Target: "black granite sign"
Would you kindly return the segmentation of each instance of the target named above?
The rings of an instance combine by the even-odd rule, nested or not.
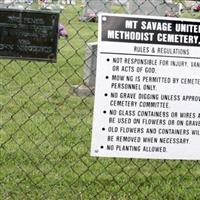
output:
[[[19,59],[28,60],[48,61],[52,62],[56,62],[57,54],[58,27],[59,13],[50,11],[21,10],[5,9],[0,9],[0,57],[3,58]]]

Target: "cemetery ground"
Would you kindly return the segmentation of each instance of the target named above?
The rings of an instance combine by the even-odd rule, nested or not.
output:
[[[82,9],[78,6],[69,6],[64,9],[60,17],[60,22],[65,25],[69,33],[68,40],[60,37],[57,63],[53,63],[12,60],[0,60],[1,85],[0,90],[1,110],[0,151],[0,199],[80,199],[122,200],[137,199],[181,199],[188,200],[199,199],[200,194],[199,181],[200,171],[198,161],[176,161],[132,159],[94,158],[89,155],[90,149],[93,103],[93,97],[79,97],[73,94],[72,87],[83,83],[82,75],[85,53],[85,43],[96,41],[97,23],[79,21],[77,15]]]

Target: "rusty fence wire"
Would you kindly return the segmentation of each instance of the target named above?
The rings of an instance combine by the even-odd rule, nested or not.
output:
[[[97,33],[97,14],[102,11],[106,12],[164,16],[200,18],[197,1],[137,0],[100,0],[89,0],[81,1],[75,0],[51,1],[43,1],[20,0],[16,1],[4,1],[0,3],[3,8],[56,10],[60,12],[60,22],[65,30],[60,35],[58,42],[57,62],[53,63],[10,59],[0,59],[0,120],[1,124],[0,137],[0,199],[4,200],[11,199],[45,199],[52,200],[62,199],[73,200],[78,199],[83,200],[87,199],[114,200],[146,199],[151,200],[175,199],[182,200],[200,200],[200,161],[180,161],[132,159],[96,158],[90,156],[91,129],[92,124],[95,72],[91,67],[95,65]]]

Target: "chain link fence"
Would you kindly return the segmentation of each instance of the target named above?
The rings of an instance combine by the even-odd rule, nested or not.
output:
[[[1,125],[0,136],[0,199],[69,199],[73,200],[78,199],[83,200],[87,199],[114,200],[144,199],[158,200],[169,199],[190,200],[200,200],[200,161],[181,161],[130,159],[98,158],[90,157],[90,148],[93,105],[93,87],[88,86],[84,80],[95,74],[85,74],[85,68],[89,68],[87,60],[91,58],[86,56],[86,50],[91,42],[97,42],[97,13],[103,10],[115,13],[123,13],[168,16],[200,18],[195,1],[134,0],[96,1],[81,1],[72,1],[46,2],[19,1],[15,2],[2,2],[2,6],[24,9],[61,9],[60,16],[60,23],[64,26],[66,33],[59,38],[57,63],[52,63],[32,61],[6,60],[0,59],[0,116]],[[88,91],[80,95],[75,91]]]

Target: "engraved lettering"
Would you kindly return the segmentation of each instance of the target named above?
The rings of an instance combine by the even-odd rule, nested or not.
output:
[[[31,46],[21,45],[17,45],[19,51],[23,52],[27,52],[42,53],[50,53],[52,52],[52,48],[47,46]]]
[[[23,19],[24,23],[28,24],[32,24],[43,25],[44,24],[44,20],[41,18],[36,18],[26,17]]]
[[[0,44],[0,51],[7,50],[7,51],[12,50],[14,49],[14,45],[12,44]]]
[[[21,18],[16,16],[8,16],[8,22],[15,23],[20,23],[21,22]]]

